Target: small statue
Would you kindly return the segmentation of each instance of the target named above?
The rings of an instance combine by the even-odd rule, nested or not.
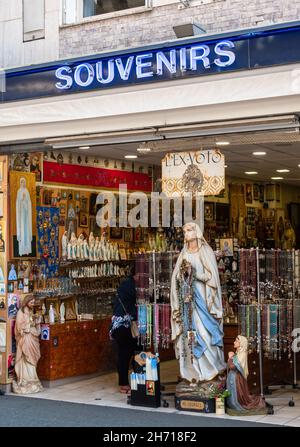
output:
[[[90,261],[94,261],[94,253],[95,243],[95,239],[92,231],[89,236],[89,259]]]
[[[100,253],[99,255],[100,249],[100,241],[98,236],[97,235],[95,242],[94,255],[94,259],[95,261],[99,261],[100,259]]]
[[[15,334],[17,345],[17,349],[15,367],[15,371],[17,380],[13,382],[13,392],[19,394],[30,394],[39,392],[43,390],[41,383],[37,375],[36,369],[40,356],[40,344],[39,339],[41,331],[40,327],[41,317],[33,314],[33,308],[35,301],[34,296],[30,294],[24,297],[21,307],[17,314],[15,328]]]
[[[292,249],[295,247],[296,241],[296,237],[294,229],[293,229],[290,221],[288,220],[286,220],[285,224],[285,228],[283,238],[283,249]]]
[[[84,255],[84,259],[87,260],[89,259],[89,247],[88,243],[86,239],[84,239],[83,246]]]
[[[248,341],[246,337],[240,335],[235,339],[234,346],[236,352],[229,352],[228,357],[228,362],[227,367],[228,371],[227,380],[227,388],[230,393],[226,403],[229,409],[228,413],[231,414],[230,410],[234,410],[240,414],[248,415],[251,410],[251,413],[256,412],[260,414],[272,414],[273,408],[270,404],[267,404],[261,396],[251,395],[249,391],[247,383],[248,371]]]
[[[67,259],[68,254],[67,252],[68,244],[67,231],[64,231],[62,238],[61,244],[62,246],[62,257],[63,259]]]
[[[85,259],[84,258],[84,234],[83,236],[82,232],[78,238],[77,243],[77,258],[81,260]]]
[[[77,256],[77,239],[75,233],[73,232],[71,236],[70,243],[71,241],[72,254],[71,258],[74,260],[76,260]]]
[[[72,259],[72,245],[70,240],[67,245],[67,259],[70,260]]]
[[[60,322],[63,323],[65,322],[65,306],[63,302],[62,302],[60,306]]]

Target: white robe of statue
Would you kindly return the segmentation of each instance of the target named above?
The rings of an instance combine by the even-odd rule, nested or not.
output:
[[[171,316],[172,338],[175,344],[176,359],[179,359],[181,377],[189,381],[210,381],[226,369],[223,350],[223,315],[221,291],[217,264],[214,252],[205,240],[199,226],[194,223],[184,225],[185,245],[179,256],[172,276],[171,287],[171,306],[172,312]],[[192,307],[193,330],[196,334],[196,341],[192,360],[190,350],[185,332],[185,325],[182,313],[178,288],[178,283],[180,276],[180,268],[184,259],[192,265],[194,273]],[[196,245],[196,251],[189,250],[189,237],[193,237]],[[195,236],[191,236],[192,232]]]
[[[28,190],[26,187],[26,180],[23,176],[20,180],[20,188],[18,189],[16,203],[16,221],[17,237],[19,249],[19,255],[21,256],[30,254],[32,250],[32,205],[30,195]]]

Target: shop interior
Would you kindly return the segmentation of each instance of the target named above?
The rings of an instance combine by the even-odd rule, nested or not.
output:
[[[219,150],[225,155],[225,188],[218,196],[205,196],[204,215],[204,235],[216,254],[221,283],[224,314],[224,349],[226,358],[236,336],[240,333],[250,338],[249,387],[254,392],[270,392],[273,386],[294,386],[300,374],[298,357],[291,352],[289,330],[300,325],[300,314],[298,305],[300,229],[300,136],[296,130],[281,130],[222,134],[157,141],[120,142],[109,144],[91,136],[79,142],[70,138],[50,140],[43,145],[28,144],[1,158],[2,168],[2,186],[0,242],[0,322],[2,336],[1,357],[1,383],[8,384],[14,377],[14,362],[16,350],[14,323],[21,298],[25,293],[34,293],[36,297],[36,312],[42,316],[41,355],[37,372],[47,389],[37,397],[54,398],[65,393],[66,399],[108,402],[126,406],[126,397],[118,395],[115,368],[115,348],[108,335],[112,311],[112,302],[117,288],[132,264],[136,264],[138,311],[147,313],[147,325],[140,335],[140,341],[145,350],[158,351],[161,361],[161,382],[176,382],[178,373],[171,340],[170,317],[170,286],[172,271],[183,242],[182,228],[98,228],[96,217],[99,206],[96,202],[98,193],[103,190],[117,192],[119,183],[126,182],[129,191],[142,191],[149,195],[153,191],[161,191],[161,161],[166,153],[180,151]],[[24,180],[32,203],[31,254],[23,255],[18,240],[15,215],[18,191]],[[258,351],[256,307],[258,287],[262,306],[262,331],[263,349],[261,359]],[[270,329],[270,319],[277,324],[275,332]],[[81,246],[75,255],[73,248]]]

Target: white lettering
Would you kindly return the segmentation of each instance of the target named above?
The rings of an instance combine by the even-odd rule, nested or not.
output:
[[[107,84],[112,82],[114,78],[114,60],[112,59],[108,61],[108,65],[107,70],[104,70],[103,65],[103,61],[97,62],[96,65],[96,75],[98,82],[99,82],[103,84]],[[106,79],[105,77],[106,74]]]
[[[92,65],[88,63],[84,63],[86,64],[81,64],[76,67],[74,74],[74,79],[77,85],[81,86],[82,87],[86,87],[90,85],[93,82],[94,78],[94,69]],[[83,71],[87,71],[87,76],[86,80],[83,80],[81,76],[82,72]]]
[[[163,72],[163,65],[166,67],[171,74],[175,74],[176,72],[176,50],[172,50],[169,52],[170,56],[170,60],[168,60],[168,59],[162,51],[158,52],[156,56],[157,58],[157,74],[162,76]]]
[[[210,53],[210,48],[206,45],[201,45],[199,46],[191,47],[190,54],[190,66],[192,70],[196,71],[197,69],[197,63],[198,61],[202,61],[205,69],[210,68],[210,61],[208,57]],[[199,55],[196,54],[200,51],[203,53]]]
[[[180,51],[180,69],[183,73],[184,72],[187,70],[187,52],[186,48],[181,48]]]
[[[235,61],[236,55],[235,57],[235,53],[231,51],[227,51],[221,48],[224,47],[235,48],[235,46],[233,42],[229,41],[223,41],[216,44],[215,49],[215,53],[220,56],[225,56],[229,59],[228,60],[222,61],[220,57],[214,60],[215,64],[220,67],[224,67],[232,65]]]
[[[130,56],[127,60],[125,68],[124,67],[123,63],[121,58],[118,58],[115,60],[121,79],[125,81],[129,79],[130,74],[132,67],[134,59],[134,56]]]
[[[136,72],[137,78],[140,78],[153,77],[153,71],[144,72],[143,69],[145,68],[152,67],[152,61],[144,62],[143,59],[148,59],[153,57],[152,53],[147,53],[149,54],[144,54],[136,56]]]
[[[71,68],[67,66],[65,66],[58,68],[55,73],[56,77],[56,78],[67,82],[65,83],[58,82],[55,84],[58,89],[68,89],[72,87],[73,81],[72,77],[67,74],[63,74],[64,72],[68,73],[72,73],[72,69]]]

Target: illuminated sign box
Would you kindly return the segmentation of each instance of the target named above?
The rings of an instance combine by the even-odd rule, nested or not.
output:
[[[254,69],[276,65],[290,64],[300,62],[300,23],[293,24],[253,29],[245,32],[227,33],[220,36],[205,36],[149,46],[142,48],[126,50],[79,58],[53,62],[37,66],[25,67],[6,71],[6,91],[1,95],[2,102],[51,96],[57,96],[82,92],[164,81],[168,81],[235,71]]]

